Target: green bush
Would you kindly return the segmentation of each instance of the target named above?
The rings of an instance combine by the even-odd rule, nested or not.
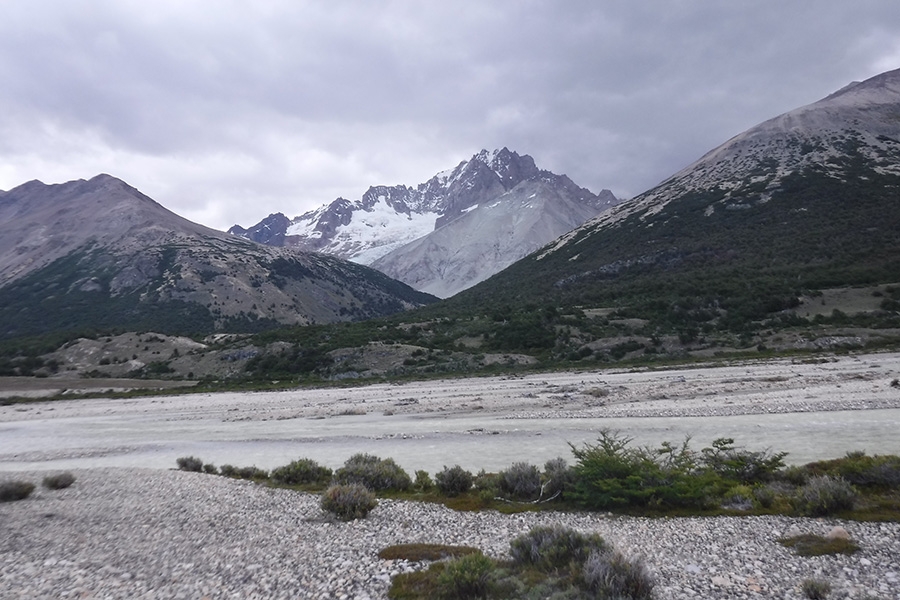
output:
[[[201,472],[203,465],[203,461],[197,457],[190,456],[186,457],[180,457],[175,460],[179,469],[184,471]]]
[[[374,493],[361,484],[352,483],[332,485],[322,494],[321,509],[333,514],[340,520],[348,521],[366,517],[370,511],[378,505]]]
[[[801,590],[805,597],[811,600],[825,600],[831,592],[832,588],[831,584],[827,580],[817,579],[805,579],[801,585]]]
[[[427,471],[423,470],[417,470],[415,473],[415,480],[413,484],[414,488],[422,492],[429,492],[434,486],[434,482]]]
[[[412,486],[412,480],[406,472],[390,458],[384,459],[368,454],[359,453],[349,457],[343,466],[334,473],[334,479],[336,483],[346,484],[357,483],[375,491],[390,490],[406,491]]]
[[[806,484],[797,490],[794,500],[796,509],[807,516],[823,516],[830,515],[843,510],[852,510],[855,504],[857,493],[849,483],[842,478],[836,478],[826,475],[811,477]]]
[[[730,438],[719,438],[713,441],[711,448],[704,448],[702,462],[725,480],[747,483],[760,483],[772,480],[777,472],[785,467],[783,460],[787,453],[771,453],[767,450],[755,452],[733,448],[734,440]]]
[[[525,462],[517,462],[507,469],[499,472],[499,485],[500,491],[506,495],[516,499],[529,500],[537,499],[541,491],[541,475],[537,467]]]
[[[207,474],[217,475],[219,472],[215,465],[211,464],[204,464],[203,467],[203,472]]]
[[[620,551],[605,549],[592,551],[583,564],[583,576],[586,586],[600,598],[639,600],[646,600],[652,598],[652,591],[655,586],[654,578],[650,574],[642,560],[626,558]]]
[[[604,540],[597,534],[586,535],[566,527],[558,525],[538,526],[512,540],[510,544],[510,553],[515,564],[522,565],[531,565],[546,571],[566,568],[573,564],[581,566],[592,552],[605,550],[607,546]]]
[[[267,471],[254,466],[250,466],[246,467],[241,467],[236,470],[236,476],[242,479],[258,481],[267,479],[269,475]]]
[[[753,508],[754,500],[754,491],[749,487],[745,485],[738,485],[729,489],[723,496],[721,504],[723,508],[742,511],[748,511]]]
[[[64,472],[57,474],[44,477],[42,483],[45,488],[53,490],[57,490],[66,488],[72,485],[76,478],[71,472]]]
[[[435,474],[435,483],[440,492],[446,496],[455,496],[467,492],[472,488],[473,482],[473,477],[471,473],[458,465],[451,467],[444,466],[443,470]]]
[[[29,482],[17,480],[0,482],[0,502],[18,501],[26,498],[34,491],[35,485]]]
[[[274,483],[288,485],[295,485],[325,483],[332,477],[332,469],[319,465],[316,461],[306,458],[302,458],[291,462],[287,465],[272,470],[270,477]]]
[[[843,478],[853,485],[862,487],[891,488],[900,487],[900,456],[893,455],[869,456],[861,452],[849,452],[845,457],[838,459],[809,464],[809,469],[818,474],[827,474]]]
[[[438,577],[438,585],[442,596],[446,598],[464,600],[469,599],[486,598],[492,581],[495,569],[494,561],[480,553],[472,553],[450,561]]]
[[[485,496],[496,497],[500,492],[500,475],[496,473],[489,473],[482,469],[473,477],[472,486],[478,491],[484,493]]]
[[[583,448],[571,447],[578,464],[573,468],[574,476],[573,497],[587,508],[603,510],[621,507],[708,507],[722,480],[712,470],[700,468],[686,441],[680,448],[664,442],[657,450],[629,447],[631,439],[604,429],[596,445],[585,444]]]
[[[238,468],[234,466],[229,464],[224,464],[219,469],[219,474],[223,476],[230,477],[238,477]]]

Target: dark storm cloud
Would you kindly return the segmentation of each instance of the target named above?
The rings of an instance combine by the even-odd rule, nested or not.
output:
[[[486,2],[168,2],[12,1],[0,5],[0,188],[6,189],[32,178],[55,182],[107,172],[122,178],[184,216],[222,229],[235,222],[248,225],[277,210],[293,216],[339,195],[355,198],[370,184],[418,183],[483,149],[504,146],[533,156],[539,164],[596,191],[604,187],[626,197],[652,186],[733,135],[765,119],[820,98],[850,82],[900,66],[900,29],[893,0],[849,2],[701,2],[662,0],[636,3],[522,1]]]

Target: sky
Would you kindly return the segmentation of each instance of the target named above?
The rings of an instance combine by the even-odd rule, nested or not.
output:
[[[647,190],[731,137],[771,117],[815,101],[848,84],[900,67],[900,11],[895,0],[734,0],[610,0],[307,1],[303,0],[3,0],[0,4],[0,191],[36,179],[51,184],[107,173],[125,180],[169,209],[193,221],[222,230],[236,223],[247,227],[277,211],[292,217],[338,198],[359,199],[370,185],[417,185],[484,149],[509,148],[595,192],[605,188],[626,199]]]

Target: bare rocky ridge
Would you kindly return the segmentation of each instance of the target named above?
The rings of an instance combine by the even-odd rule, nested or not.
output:
[[[4,193],[0,207],[0,293],[10,296],[0,303],[10,313],[0,315],[6,336],[37,333],[41,326],[40,304],[47,315],[61,322],[47,324],[47,330],[88,326],[151,330],[158,324],[171,332],[198,333],[265,323],[301,324],[367,318],[382,315],[427,303],[429,298],[368,268],[328,256],[262,245],[198,225],[175,215],[135,189],[107,174],[90,179],[49,186],[35,180]]]
[[[484,151],[417,186],[372,186],[357,202],[341,198],[291,220],[277,212],[249,229],[234,225],[228,232],[266,244],[295,247],[334,255],[373,267],[420,290],[445,298],[481,281],[619,202],[608,189],[597,195],[577,186],[568,177],[537,168],[532,157],[503,149],[490,152]]]
[[[812,167],[839,179],[844,179],[844,166],[841,160],[849,151],[858,152],[861,159],[870,163],[876,173],[900,175],[900,121],[897,117],[900,100],[900,68],[879,75],[862,82],[855,82],[817,102],[791,111],[764,122],[734,137],[652,189],[586,223],[549,246],[545,254],[560,248],[586,231],[594,231],[613,226],[636,213],[646,220],[660,212],[667,204],[689,192],[720,189],[729,192],[724,199],[708,206],[707,216],[718,210],[739,210],[767,203],[788,175]]]

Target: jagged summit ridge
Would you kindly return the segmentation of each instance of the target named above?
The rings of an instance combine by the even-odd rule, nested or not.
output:
[[[444,296],[463,288],[445,284],[451,279],[464,286],[473,284],[526,254],[616,203],[616,197],[607,189],[597,195],[576,185],[566,176],[539,169],[531,156],[518,154],[504,147],[496,150],[482,150],[453,168],[439,173],[417,186],[372,186],[356,201],[340,198],[288,221],[279,212],[248,229],[235,225],[229,232],[263,243],[288,246],[334,255],[363,264],[373,265],[394,277],[423,289],[434,289]],[[479,241],[493,244],[490,258],[471,256],[471,260],[482,265],[472,277],[459,277],[460,269],[472,273],[456,244],[471,237],[464,229],[471,228],[476,220],[472,212],[497,203],[511,202],[508,209],[534,210],[513,200],[521,195],[512,193],[523,185],[534,187],[531,193],[557,200],[542,204],[538,216],[552,226],[526,228],[517,233],[521,218],[488,219],[496,228],[491,230],[481,223]],[[442,243],[409,246],[459,221],[468,225],[440,235]],[[398,258],[407,253],[419,254],[426,245],[433,250],[417,259],[429,263],[416,265],[410,258]],[[447,262],[449,254],[457,256],[452,269]],[[407,267],[391,266],[395,260]],[[433,285],[436,279],[444,280],[443,284]]]

